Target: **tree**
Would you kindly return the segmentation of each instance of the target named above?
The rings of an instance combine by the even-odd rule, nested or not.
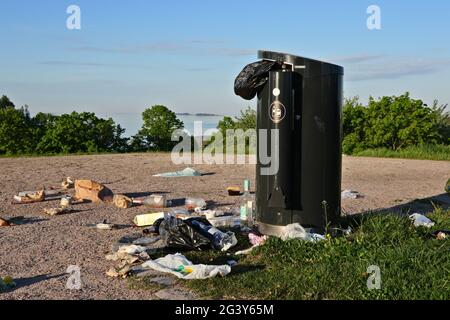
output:
[[[132,142],[133,143],[140,148],[147,150],[166,151],[170,151],[178,143],[171,140],[173,131],[178,129],[182,129],[184,126],[183,122],[179,120],[174,112],[173,112],[165,106],[161,105],[155,105],[147,109],[142,113],[143,125],[137,136],[133,137]]]
[[[365,139],[369,147],[374,148],[378,148],[383,147],[394,150],[398,150],[407,146],[423,144],[432,144],[437,143],[440,139],[437,123],[436,114],[421,101],[410,98],[409,93],[406,93],[400,96],[384,97],[378,100],[370,98],[366,113]]]
[[[249,105],[245,110],[241,110],[240,115],[240,117],[236,117],[236,121],[235,126],[236,129],[241,129],[245,131],[249,129],[256,129],[256,110],[252,109]]]
[[[3,95],[0,99],[0,110],[2,109],[6,109],[10,108],[14,109],[15,107],[14,103],[10,101],[10,100],[7,96]]]
[[[346,154],[350,154],[354,152],[362,151],[365,147],[364,139],[365,139],[364,131],[365,127],[365,120],[366,122],[365,113],[366,109],[359,101],[359,97],[346,98],[344,102],[343,113],[343,120],[342,118],[343,126],[343,152]]]
[[[448,107],[448,105],[439,105],[439,102],[435,99],[431,108],[436,118],[439,135],[441,136],[441,142],[444,144],[449,145],[450,143],[450,112],[446,111]]]
[[[30,117],[26,107],[19,109],[8,107],[6,108],[0,108],[0,154],[9,154],[30,153],[34,151],[34,148],[32,136],[30,128]]]
[[[64,114],[55,118],[51,122],[47,122],[48,126],[43,137],[38,144],[37,148],[40,153],[66,153],[89,152],[99,152],[116,151],[121,152],[126,151],[127,139],[122,137],[124,130],[111,119],[103,119],[96,117],[95,113],[83,112],[81,113],[73,112],[70,114]]]

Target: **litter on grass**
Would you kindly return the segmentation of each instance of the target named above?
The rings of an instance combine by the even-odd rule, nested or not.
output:
[[[205,279],[218,276],[225,276],[231,272],[231,267],[228,265],[207,265],[201,264],[195,265],[184,256],[178,253],[176,254],[170,254],[164,257],[154,260],[149,260],[143,263],[142,267],[174,275],[179,278],[187,280],[196,279]]]
[[[430,228],[434,226],[435,224],[434,222],[425,216],[417,213],[415,213],[409,216],[409,217],[413,222],[415,227],[419,227],[424,226],[422,227]]]
[[[198,171],[194,169],[188,167],[183,170],[179,171],[162,173],[153,175],[155,177],[184,177],[201,176],[202,174]]]
[[[294,239],[301,239],[307,241],[314,242],[324,240],[326,239],[324,235],[313,233],[308,232],[298,223],[293,223],[295,224],[291,224],[284,227],[283,233],[280,238],[285,241],[287,240]]]

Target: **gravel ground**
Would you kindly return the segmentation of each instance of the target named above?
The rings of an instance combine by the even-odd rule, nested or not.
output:
[[[114,242],[123,236],[140,232],[136,229],[130,228],[102,232],[89,228],[85,224],[99,223],[105,219],[112,223],[129,225],[135,215],[148,212],[143,206],[122,210],[111,205],[87,203],[75,206],[76,212],[50,217],[43,215],[43,209],[57,206],[59,202],[49,202],[19,205],[10,204],[13,195],[19,191],[40,189],[44,187],[59,186],[62,179],[68,176],[83,179],[93,179],[105,184],[115,192],[138,195],[145,195],[153,193],[166,193],[169,199],[182,199],[187,196],[201,197],[213,202],[214,206],[224,208],[236,205],[239,198],[228,197],[225,190],[228,185],[241,185],[244,178],[249,177],[254,181],[254,165],[194,165],[196,169],[208,174],[201,177],[167,179],[151,176],[156,173],[183,169],[185,166],[172,165],[169,154],[131,154],[127,155],[111,155],[25,158],[0,158],[0,217],[7,219],[18,216],[30,218],[29,222],[20,226],[0,228],[0,275],[13,277],[19,285],[15,290],[0,294],[0,299],[158,299],[151,291],[128,288],[127,281],[109,278],[104,273],[115,264],[104,259]],[[383,208],[389,208],[419,198],[426,198],[443,193],[443,187],[450,174],[450,162],[390,159],[343,157],[343,189],[357,190],[366,196],[360,200],[343,200],[343,209],[348,214]],[[64,273],[70,264],[81,267],[82,290],[66,290],[68,274]]]

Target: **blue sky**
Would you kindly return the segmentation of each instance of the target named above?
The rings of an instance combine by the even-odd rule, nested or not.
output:
[[[101,114],[122,113],[141,113],[146,107],[156,104],[163,104],[178,112],[206,112],[234,115],[247,105],[255,106],[255,101],[247,102],[233,95],[233,79],[246,64],[256,61],[256,50],[263,49],[281,51],[337,63],[345,67],[345,96],[359,95],[364,102],[371,95],[376,96],[400,94],[408,90],[415,97],[430,103],[436,98],[442,103],[450,103],[450,25],[450,2],[438,0],[430,1],[380,0],[314,1],[205,1],[197,0],[171,1],[131,0],[127,1],[81,0],[66,1],[44,0],[37,1],[0,0],[0,37],[2,41],[0,52],[0,94],[6,94],[18,105],[28,104],[33,112],[48,112],[93,111]],[[367,6],[375,4],[381,8],[382,30],[371,31],[366,28]],[[76,3],[81,9],[81,30],[66,29],[67,7]]]

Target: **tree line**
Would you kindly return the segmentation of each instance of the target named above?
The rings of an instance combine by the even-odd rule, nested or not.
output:
[[[143,119],[143,124],[138,134],[130,138],[123,137],[125,130],[111,118],[106,119],[100,118],[91,112],[73,112],[69,114],[56,115],[40,112],[31,118],[28,106],[17,108],[7,96],[1,96],[0,101],[0,155],[41,154],[99,153],[104,152],[136,152],[153,150],[158,151],[170,151],[175,143],[171,141],[171,134],[173,130],[182,128],[185,124],[177,118],[175,113],[164,106],[156,105],[144,111],[142,115]]]
[[[35,154],[52,154],[120,152],[169,151],[179,142],[171,140],[173,130],[184,128],[183,122],[177,118],[176,114],[165,106],[157,105],[147,109],[142,113],[143,126],[138,133],[130,138],[123,137],[125,130],[111,118],[103,119],[90,112],[73,112],[69,114],[55,115],[47,113],[39,113],[31,117],[27,105],[17,108],[7,96],[1,96],[0,101],[0,155]],[[440,145],[448,147],[450,143],[450,114],[446,109],[448,105],[441,105],[435,100],[430,107],[421,100],[412,99],[408,93],[398,96],[387,96],[376,99],[370,97],[367,105],[362,104],[357,97],[345,99],[343,109],[343,152],[347,154],[356,154],[361,151],[382,148],[396,151],[413,146],[432,145]],[[244,130],[256,128],[256,111],[248,106],[238,117],[224,117],[218,124],[217,129],[224,137],[227,129],[240,129]]]

